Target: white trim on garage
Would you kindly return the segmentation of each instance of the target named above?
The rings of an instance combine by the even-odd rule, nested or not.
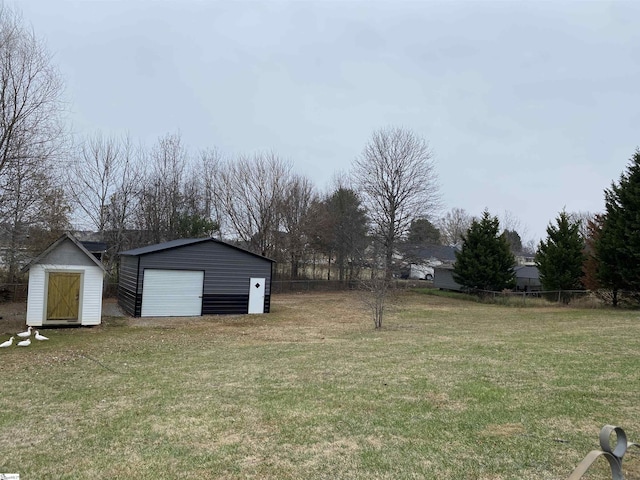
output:
[[[178,270],[146,269],[144,271],[141,317],[162,316],[200,316],[202,312],[202,299],[204,275],[204,271]]]

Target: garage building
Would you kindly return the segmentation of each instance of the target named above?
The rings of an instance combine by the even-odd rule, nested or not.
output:
[[[268,313],[270,308],[271,284],[273,261],[267,258],[212,238],[197,239],[181,239],[131,250],[120,253],[120,269],[118,293],[118,303],[125,312],[135,317],[164,316],[195,316],[213,314],[231,314]]]

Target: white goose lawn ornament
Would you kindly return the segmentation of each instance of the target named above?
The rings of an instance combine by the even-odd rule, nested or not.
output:
[[[21,341],[17,343],[17,346],[26,347],[30,345],[31,343],[31,341],[28,337],[28,339]]]
[[[17,334],[18,337],[25,338],[30,337],[32,328],[30,325],[27,330],[28,331],[21,332]]]
[[[49,340],[49,338],[40,334],[39,331],[36,330],[35,333],[35,339],[40,341]]]
[[[0,348],[5,348],[11,346],[13,343],[14,337],[13,335],[10,339],[0,344]]]

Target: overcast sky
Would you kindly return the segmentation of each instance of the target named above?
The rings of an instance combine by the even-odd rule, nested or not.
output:
[[[296,172],[308,175],[321,190],[329,186],[336,172],[347,170],[376,129],[394,125],[409,129],[428,140],[435,156],[445,211],[458,207],[478,216],[485,208],[501,218],[508,212],[520,221],[523,240],[546,238],[545,227],[562,211],[603,211],[603,192],[625,169],[640,140],[640,2],[578,1],[274,1],[116,0],[106,1],[20,0],[15,3],[51,51],[65,81],[75,133],[128,134],[150,146],[167,133],[179,132],[192,154],[214,146],[228,156],[270,149],[293,163]]]

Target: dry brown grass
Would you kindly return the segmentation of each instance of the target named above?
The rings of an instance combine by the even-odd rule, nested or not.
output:
[[[581,458],[597,445],[597,434],[603,423],[620,423],[634,440],[640,432],[639,407],[634,397],[640,382],[636,361],[640,331],[636,312],[555,308],[523,308],[488,305],[405,292],[388,312],[383,330],[377,331],[355,292],[275,295],[270,315],[140,319],[108,315],[100,327],[49,330],[52,341],[0,352],[3,386],[0,401],[0,471],[20,471],[25,478],[101,479],[106,478],[280,479],[309,478],[453,478],[516,479],[565,478]],[[13,333],[24,328],[19,306],[4,305],[0,333]],[[640,462],[630,457],[629,468]]]

